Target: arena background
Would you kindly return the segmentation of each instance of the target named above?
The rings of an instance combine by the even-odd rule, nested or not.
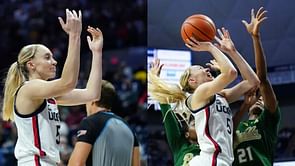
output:
[[[212,18],[215,23],[216,27],[220,28],[223,26],[229,30],[236,47],[251,66],[254,67],[254,58],[252,41],[244,26],[241,22],[242,19],[250,21],[250,12],[253,7],[256,11],[262,6],[268,11],[267,15],[268,19],[261,25],[261,32],[262,40],[267,60],[269,76],[278,98],[282,114],[281,126],[278,143],[276,148],[275,159],[277,161],[295,160],[295,125],[294,121],[295,115],[295,58],[294,54],[295,40],[295,1],[289,0],[276,1],[274,0],[216,0],[185,0],[181,1],[173,0],[148,0],[148,47],[152,49],[156,48],[178,50],[189,50],[185,46],[180,35],[180,28],[184,19],[191,15],[199,13],[207,15]],[[171,165],[171,155],[167,146],[165,138],[165,134],[161,125],[162,115],[151,107],[148,111],[154,114],[154,125],[153,131],[154,135],[149,138],[153,144],[153,156],[157,156],[157,159],[153,160],[151,165]],[[202,52],[192,53],[192,64],[204,64],[213,57],[210,54]],[[231,106],[234,112],[238,109],[241,102],[237,102]]]
[[[146,107],[146,60],[145,62],[147,40],[146,36],[147,32],[146,10],[147,4],[145,0],[125,0],[121,1],[111,0],[104,1],[88,0],[0,0],[0,41],[1,58],[0,67],[1,79],[3,80],[10,65],[17,60],[17,54],[24,45],[34,43],[42,43],[50,48],[58,62],[58,75],[60,75],[67,52],[68,37],[62,29],[56,17],[61,16],[65,19],[65,8],[78,10],[81,9],[83,13],[83,30],[81,38],[81,71],[79,77],[78,87],[85,87],[90,67],[91,57],[86,38],[86,30],[88,25],[101,28],[104,36],[103,63],[103,78],[112,82],[115,86],[119,94],[119,99],[118,103],[114,103],[114,111],[126,119],[137,134],[141,149],[143,163],[147,160],[146,143],[147,137],[145,113]],[[60,107],[62,124],[61,131],[62,135],[61,140],[61,152],[62,162],[60,166],[66,165],[75,140],[76,129],[81,120],[86,114],[84,105],[77,107]],[[4,122],[0,119],[0,160],[0,166],[13,166],[17,164],[13,154],[14,146],[16,139],[16,132],[15,127],[12,123]],[[2,104],[3,98],[3,84],[1,80],[1,95],[0,100]]]

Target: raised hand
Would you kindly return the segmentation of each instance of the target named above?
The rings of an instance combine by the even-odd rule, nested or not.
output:
[[[185,45],[189,48],[194,51],[209,51],[212,47],[212,43],[210,42],[201,42],[197,41],[194,37],[189,38],[191,39],[187,39],[187,43]]]
[[[214,59],[212,60],[209,61],[211,62],[206,63],[206,67],[207,65],[211,70],[216,71],[220,71],[220,67],[216,60]]]
[[[100,29],[98,28],[96,28],[96,29],[90,26],[89,25],[87,31],[91,34],[92,38],[92,40],[90,36],[87,36],[87,40],[90,50],[93,51],[99,52],[102,51],[103,45],[103,35]]]
[[[222,28],[222,33],[220,29],[217,29],[217,31],[219,35],[220,38],[219,39],[216,35],[215,38],[215,39],[218,43],[219,44],[215,43],[214,45],[222,51],[228,54],[231,52],[236,51],[236,49],[232,40],[231,39],[229,31],[223,27]]]
[[[264,7],[260,7],[255,16],[254,9],[251,10],[251,21],[250,23],[246,22],[248,21],[242,20],[242,22],[245,26],[248,32],[253,36],[258,36],[260,32],[259,31],[260,26],[263,21],[267,19],[268,18],[264,15],[268,12],[262,8]]]
[[[82,30],[82,14],[80,10],[79,11],[77,15],[77,12],[75,10],[71,11],[68,9],[66,9],[66,21],[65,23],[61,17],[58,17],[60,23],[63,29],[67,34],[76,35],[80,35]]]
[[[151,64],[150,72],[155,75],[160,76],[161,71],[164,64],[161,64],[160,66],[160,61],[157,57]]]

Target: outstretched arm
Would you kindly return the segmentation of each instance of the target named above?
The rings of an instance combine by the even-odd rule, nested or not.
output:
[[[89,77],[86,88],[84,89],[75,89],[72,91],[63,96],[57,98],[58,103],[62,105],[73,105],[84,104],[87,102],[100,99],[101,90],[102,72],[102,56],[103,40],[103,36],[101,31],[97,28],[96,29],[92,27],[88,26],[87,32],[88,31],[92,36],[92,40],[88,35],[87,38],[88,44],[93,56],[90,74]]]
[[[62,71],[61,78],[50,81],[38,79],[34,79],[30,81],[23,86],[27,88],[22,88],[22,91],[26,98],[29,98],[33,100],[37,100],[59,96],[67,93],[74,89],[77,83],[78,79],[80,63],[80,39],[82,24],[82,15],[81,11],[77,12],[73,10],[73,12],[66,8],[66,21],[64,22],[62,18],[58,18],[61,25],[64,31],[68,34],[69,38],[68,49],[67,57]],[[31,93],[37,91],[39,93]]]
[[[259,87],[261,94],[262,95],[265,107],[272,113],[276,112],[277,103],[277,99],[270,82],[267,76],[267,67],[266,60],[264,52],[262,45],[260,34],[260,26],[262,22],[266,19],[265,15],[267,11],[262,8],[264,7],[261,7],[257,12],[255,16],[254,11],[254,9],[251,10],[251,22],[249,23],[243,20],[242,22],[243,22],[252,38],[254,47],[255,55],[256,72],[261,82],[260,86]]]
[[[227,98],[228,102],[233,102],[237,100],[246,92],[253,88],[258,87],[259,83],[260,83],[258,78],[257,76],[250,66],[236,49],[230,36],[229,31],[224,28],[222,28],[222,33],[218,28],[218,31],[220,38],[215,38],[219,44],[220,45],[216,44],[216,45],[219,49],[228,54],[233,61],[237,66],[244,80],[232,88],[224,90],[222,93]]]
[[[165,131],[168,143],[170,147],[173,152],[178,151],[180,147],[179,146],[179,142],[182,141],[181,132],[180,126],[176,116],[172,109],[170,105],[166,103],[160,103],[160,108],[163,120]],[[155,59],[154,62],[151,63],[150,73],[157,76],[158,77],[160,76],[161,70],[163,66],[163,64],[160,64],[160,60],[159,59]]]
[[[236,80],[237,72],[233,65],[227,57],[217,48],[211,43],[209,42],[199,42],[195,40],[197,39],[191,38],[191,40],[188,40],[188,44],[186,44],[188,47],[195,51],[206,51],[210,52],[218,64],[220,68],[220,74],[212,81],[207,82],[203,83],[197,87],[192,96],[192,101],[191,105],[192,109],[196,109],[199,108],[207,103],[208,103],[208,99],[215,94],[218,93],[231,83],[235,78]],[[203,95],[198,95],[201,94]]]

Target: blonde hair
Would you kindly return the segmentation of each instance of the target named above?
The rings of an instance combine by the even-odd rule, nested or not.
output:
[[[176,84],[170,84],[162,80],[156,75],[152,73],[148,73],[148,91],[151,98],[161,103],[162,104],[166,104],[175,103],[176,105],[168,111],[166,113],[164,116],[163,121],[165,121],[167,114],[171,111],[172,111],[178,114],[183,117],[187,124],[189,123],[189,118],[191,114],[191,113],[187,108],[185,105],[185,101],[187,97],[185,92],[191,92],[191,89],[188,83],[188,79],[190,75],[190,70],[188,67],[181,76],[180,81],[180,87]]]
[[[188,80],[191,74],[191,70],[190,68],[191,67],[187,68],[181,76],[180,79],[180,83],[179,81],[181,88],[182,86],[182,91],[190,93],[193,93],[194,91],[194,89],[190,87],[189,83],[188,85]]]
[[[22,48],[18,55],[18,60],[11,65],[8,71],[5,82],[4,89],[4,97],[2,111],[3,109],[3,120],[14,120],[13,114],[14,104],[14,100],[17,90],[22,83],[26,80],[28,80],[29,74],[29,72],[26,66],[26,63],[33,58],[37,51],[37,47],[43,46],[39,44],[31,44],[33,45],[28,45]]]
[[[148,81],[148,91],[152,99],[164,104],[171,103],[176,103],[186,99],[185,91],[184,93],[177,84],[169,84],[162,80],[157,76],[151,73],[149,73],[148,76],[149,80]]]

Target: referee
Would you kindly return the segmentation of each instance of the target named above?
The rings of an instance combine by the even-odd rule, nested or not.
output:
[[[101,97],[99,101],[94,101],[86,104],[87,110],[87,117],[81,123],[78,130],[77,135],[77,142],[74,149],[69,161],[69,166],[78,166],[82,165],[93,166],[135,166],[140,165],[139,145],[136,139],[135,135],[124,120],[111,112],[112,105],[116,99],[117,94],[113,85],[109,82],[103,80],[102,82]]]

